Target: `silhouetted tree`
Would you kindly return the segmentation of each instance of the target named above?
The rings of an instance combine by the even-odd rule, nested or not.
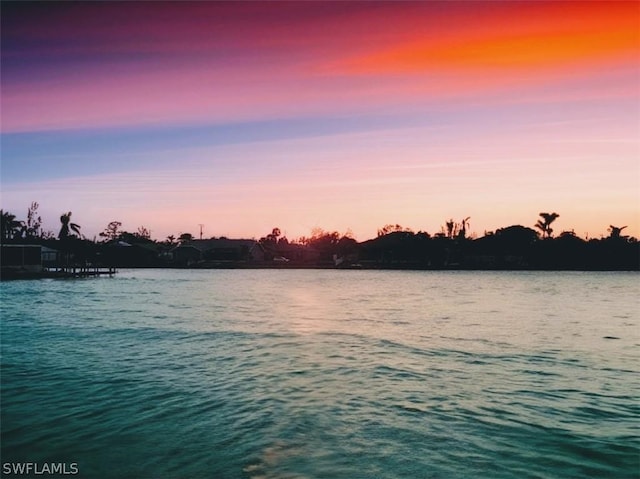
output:
[[[22,230],[24,226],[24,222],[17,220],[15,215],[11,213],[0,210],[1,216],[1,222],[0,226],[1,232],[1,236],[0,234],[2,240],[10,240],[15,238],[20,235]]]
[[[36,238],[41,236],[41,232],[42,218],[38,215],[38,211],[39,205],[37,202],[32,202],[28,209],[27,216],[27,220],[25,229],[25,233],[26,237],[31,238]]]
[[[149,240],[151,237],[151,232],[146,227],[142,226],[140,226],[134,236],[136,236],[139,238]]]
[[[182,242],[192,241],[194,237],[193,236],[192,234],[188,233],[182,233],[178,238],[179,241]]]
[[[279,244],[277,245],[288,245],[289,243],[288,237],[284,236],[280,238],[279,238],[277,243]]]
[[[458,236],[458,238],[464,239],[466,236],[467,226],[468,228],[469,224],[470,217],[466,217],[461,221]]]
[[[550,225],[557,219],[560,215],[554,212],[552,213],[547,213],[543,212],[538,214],[544,219],[538,220],[534,227],[540,229],[543,237],[550,238],[552,234],[553,230]]]
[[[465,217],[460,223],[456,222],[452,219],[445,222],[445,226],[442,226],[440,233],[437,233],[436,236],[441,237],[445,237],[450,239],[459,238],[466,239],[467,229],[469,226],[469,221],[470,217]]]
[[[496,230],[494,234],[488,236],[492,236],[501,241],[501,246],[517,246],[518,248],[529,247],[538,240],[538,236],[535,230],[519,225],[514,225]]]
[[[446,237],[451,238],[455,236],[457,231],[456,224],[453,219],[450,219],[450,220],[446,222],[446,228],[445,233]]]
[[[563,231],[552,241],[541,242],[539,254],[537,258],[537,266],[545,268],[582,269],[586,263],[587,259],[586,249],[587,243],[576,235],[574,231]]]
[[[279,254],[277,251],[277,247],[279,243],[278,239],[281,235],[281,231],[279,227],[274,227],[271,232],[265,236],[260,238],[259,242],[266,251],[268,251],[269,256],[275,256]]]
[[[610,234],[609,238],[616,239],[623,237],[624,238],[621,234],[622,230],[626,228],[627,228],[627,226],[619,227],[615,227],[617,226],[609,225],[611,226],[607,229],[610,233]]]
[[[117,240],[121,233],[119,229],[122,225],[122,223],[118,221],[111,221],[107,226],[103,232],[99,233],[99,236],[106,238],[106,241],[112,241]]]
[[[398,224],[392,225],[394,224],[388,224],[377,230],[377,236],[379,237],[387,235],[391,233],[398,232],[411,232],[413,231],[409,228],[405,228]]]
[[[271,233],[260,239],[261,244],[262,243],[270,244],[274,245],[277,244],[279,238],[281,234],[281,232],[280,228],[276,227],[274,227]]]
[[[336,231],[331,232],[325,231],[321,228],[312,228],[311,237],[300,237],[297,242],[313,249],[319,253],[320,260],[329,262],[334,254],[343,254],[343,252],[348,251],[355,240],[344,235],[340,235],[340,233]]]
[[[59,239],[65,239],[74,235],[70,234],[70,230],[76,233],[79,238],[81,236],[80,229],[79,225],[70,221],[72,214],[70,210],[68,213],[61,215],[60,220],[62,225],[60,231],[58,235]]]

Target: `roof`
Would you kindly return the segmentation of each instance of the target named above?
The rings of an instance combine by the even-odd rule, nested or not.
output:
[[[206,240],[195,240],[184,242],[172,250],[174,251],[180,248],[192,248],[202,252],[217,249],[229,249],[240,248],[244,246],[250,248],[258,243],[254,240],[240,239],[210,239]]]

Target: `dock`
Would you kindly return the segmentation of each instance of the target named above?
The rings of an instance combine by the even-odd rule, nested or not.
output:
[[[105,276],[113,277],[117,272],[116,268],[112,267],[82,266],[71,266],[61,267],[58,266],[54,267],[44,267],[40,270],[36,270],[21,268],[2,268],[0,275],[0,280],[31,279],[56,279],[79,278],[85,278]]]
[[[115,267],[94,264],[84,261],[70,261],[70,254],[63,255],[58,251],[36,244],[1,244],[0,280],[13,279],[70,278],[82,278],[106,276],[113,276],[117,272]]]
[[[56,277],[79,278],[85,277],[112,276],[116,274],[116,268],[112,267],[84,266],[67,266],[63,267],[51,267],[43,268],[43,273],[51,275],[50,277]]]

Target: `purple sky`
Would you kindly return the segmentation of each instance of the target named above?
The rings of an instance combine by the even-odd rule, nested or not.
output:
[[[198,233],[201,222],[206,236],[261,237],[277,225],[290,239],[309,234],[314,227],[353,233],[361,241],[372,237],[387,222],[436,234],[447,219],[471,216],[471,230],[478,234],[517,223],[532,227],[541,211],[559,212],[554,231],[573,230],[582,237],[606,235],[608,225],[629,226],[625,233],[640,237],[640,145],[639,4],[635,2],[291,2],[65,2],[2,2],[2,208],[24,218],[29,202],[38,200],[46,228],[57,231],[59,214],[70,210],[88,238],[98,234],[114,219],[132,232],[144,224],[158,240],[185,232]]]

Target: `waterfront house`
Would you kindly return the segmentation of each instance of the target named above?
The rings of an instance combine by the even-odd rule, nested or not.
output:
[[[102,249],[100,256],[100,262],[109,266],[134,268],[141,267],[152,267],[162,264],[160,258],[161,250],[157,244],[151,241],[141,241],[134,243],[130,243],[126,241],[119,240],[108,243],[106,247]]]
[[[55,267],[59,265],[60,259],[60,253],[58,250],[45,246],[41,246],[41,256],[42,266],[46,268],[49,267]]]
[[[2,273],[14,271],[22,271],[32,273],[42,272],[42,248],[40,245],[20,244],[2,244],[1,249],[1,263]]]
[[[286,258],[296,264],[316,264],[320,258],[320,253],[317,249],[310,246],[294,243],[280,243],[270,252],[274,259],[279,256]]]
[[[190,266],[198,264],[205,265],[209,263],[257,262],[264,261],[264,251],[261,245],[255,240],[233,239],[220,238],[220,239],[197,240],[187,241],[182,243],[172,250],[173,259],[176,264],[184,266]]]

